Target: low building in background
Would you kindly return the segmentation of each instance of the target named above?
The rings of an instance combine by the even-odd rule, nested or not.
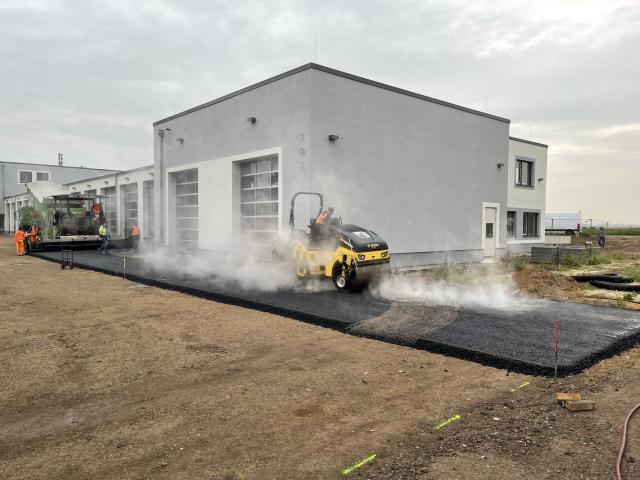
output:
[[[3,207],[0,211],[0,228],[9,233],[13,233],[19,224],[19,209],[27,205],[27,200],[25,184],[37,181],[46,181],[58,184],[63,184],[94,176],[114,173],[118,170],[113,170],[68,166],[43,164],[8,162],[2,161],[0,165],[0,197],[3,201]]]

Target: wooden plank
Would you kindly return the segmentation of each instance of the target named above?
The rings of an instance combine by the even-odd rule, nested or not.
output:
[[[560,392],[556,393],[556,399],[558,403],[565,402],[563,401],[568,401],[581,400],[581,394],[576,392]]]
[[[595,409],[595,402],[592,400],[570,400],[562,403],[565,408],[571,411],[587,411]]]

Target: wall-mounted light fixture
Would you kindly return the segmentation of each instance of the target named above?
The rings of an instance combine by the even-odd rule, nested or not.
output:
[[[504,167],[504,163],[497,163],[497,168],[499,169],[503,167]]]
[[[91,184],[87,184],[87,186],[86,184],[87,188],[91,189],[89,188],[91,188]]]
[[[167,132],[171,132],[171,130],[170,128],[167,128],[163,129],[159,129],[158,132],[159,137],[163,137],[166,131]]]
[[[129,177],[124,177],[124,180],[127,184],[129,181]]]
[[[541,177],[539,179],[538,177],[538,182],[541,182],[545,179]]]
[[[72,187],[72,189],[75,193],[76,190],[76,187]]]
[[[103,183],[106,185],[108,185],[109,182],[105,180]]]
[[[184,138],[180,137],[178,139],[177,137],[177,141],[179,144],[183,144],[184,142]]]
[[[329,134],[328,137],[329,141],[334,142],[340,139],[340,136],[335,134]]]
[[[257,118],[253,116],[249,116],[251,117],[247,117],[247,122],[252,123],[250,124],[255,124],[257,120]]]
[[[154,176],[154,172],[149,172],[149,175],[153,177]]]

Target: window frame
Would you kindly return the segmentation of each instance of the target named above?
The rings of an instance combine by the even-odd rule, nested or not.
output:
[[[33,174],[34,172],[30,170],[17,170],[18,178],[18,183],[23,184],[29,183],[33,182]],[[21,178],[21,173],[26,173],[30,174],[30,180],[26,181],[22,181]]]
[[[35,171],[36,177],[36,181],[50,181],[51,176],[49,171]],[[38,179],[38,176],[41,174],[46,174],[47,177],[46,180],[42,180]]]
[[[523,238],[540,238],[540,212],[532,211],[525,211],[522,213],[523,219]],[[535,233],[531,235],[528,231],[528,227],[527,216],[530,215],[536,215],[536,220],[533,225],[534,225]]]
[[[515,176],[514,181],[515,187],[520,188],[535,189],[535,159],[517,156],[515,160]],[[522,164],[526,162],[529,166],[528,171],[528,183],[523,183],[522,174]]]

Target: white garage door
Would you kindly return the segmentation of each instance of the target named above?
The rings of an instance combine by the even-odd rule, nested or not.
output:
[[[192,169],[175,173],[176,185],[176,240],[178,244],[188,243],[195,247],[198,243],[198,169]]]
[[[134,183],[121,186],[124,192],[124,203],[125,225],[125,231],[129,233],[133,224],[138,225],[138,187],[137,183]]]
[[[250,243],[256,245],[270,245],[278,231],[278,160],[276,156],[263,159],[243,162],[241,166],[241,225],[244,238]]]
[[[110,235],[116,235],[117,229],[117,213],[116,190],[116,186],[112,187],[107,187],[102,189],[102,195],[104,195],[104,206],[103,204],[105,219],[107,223]]]

